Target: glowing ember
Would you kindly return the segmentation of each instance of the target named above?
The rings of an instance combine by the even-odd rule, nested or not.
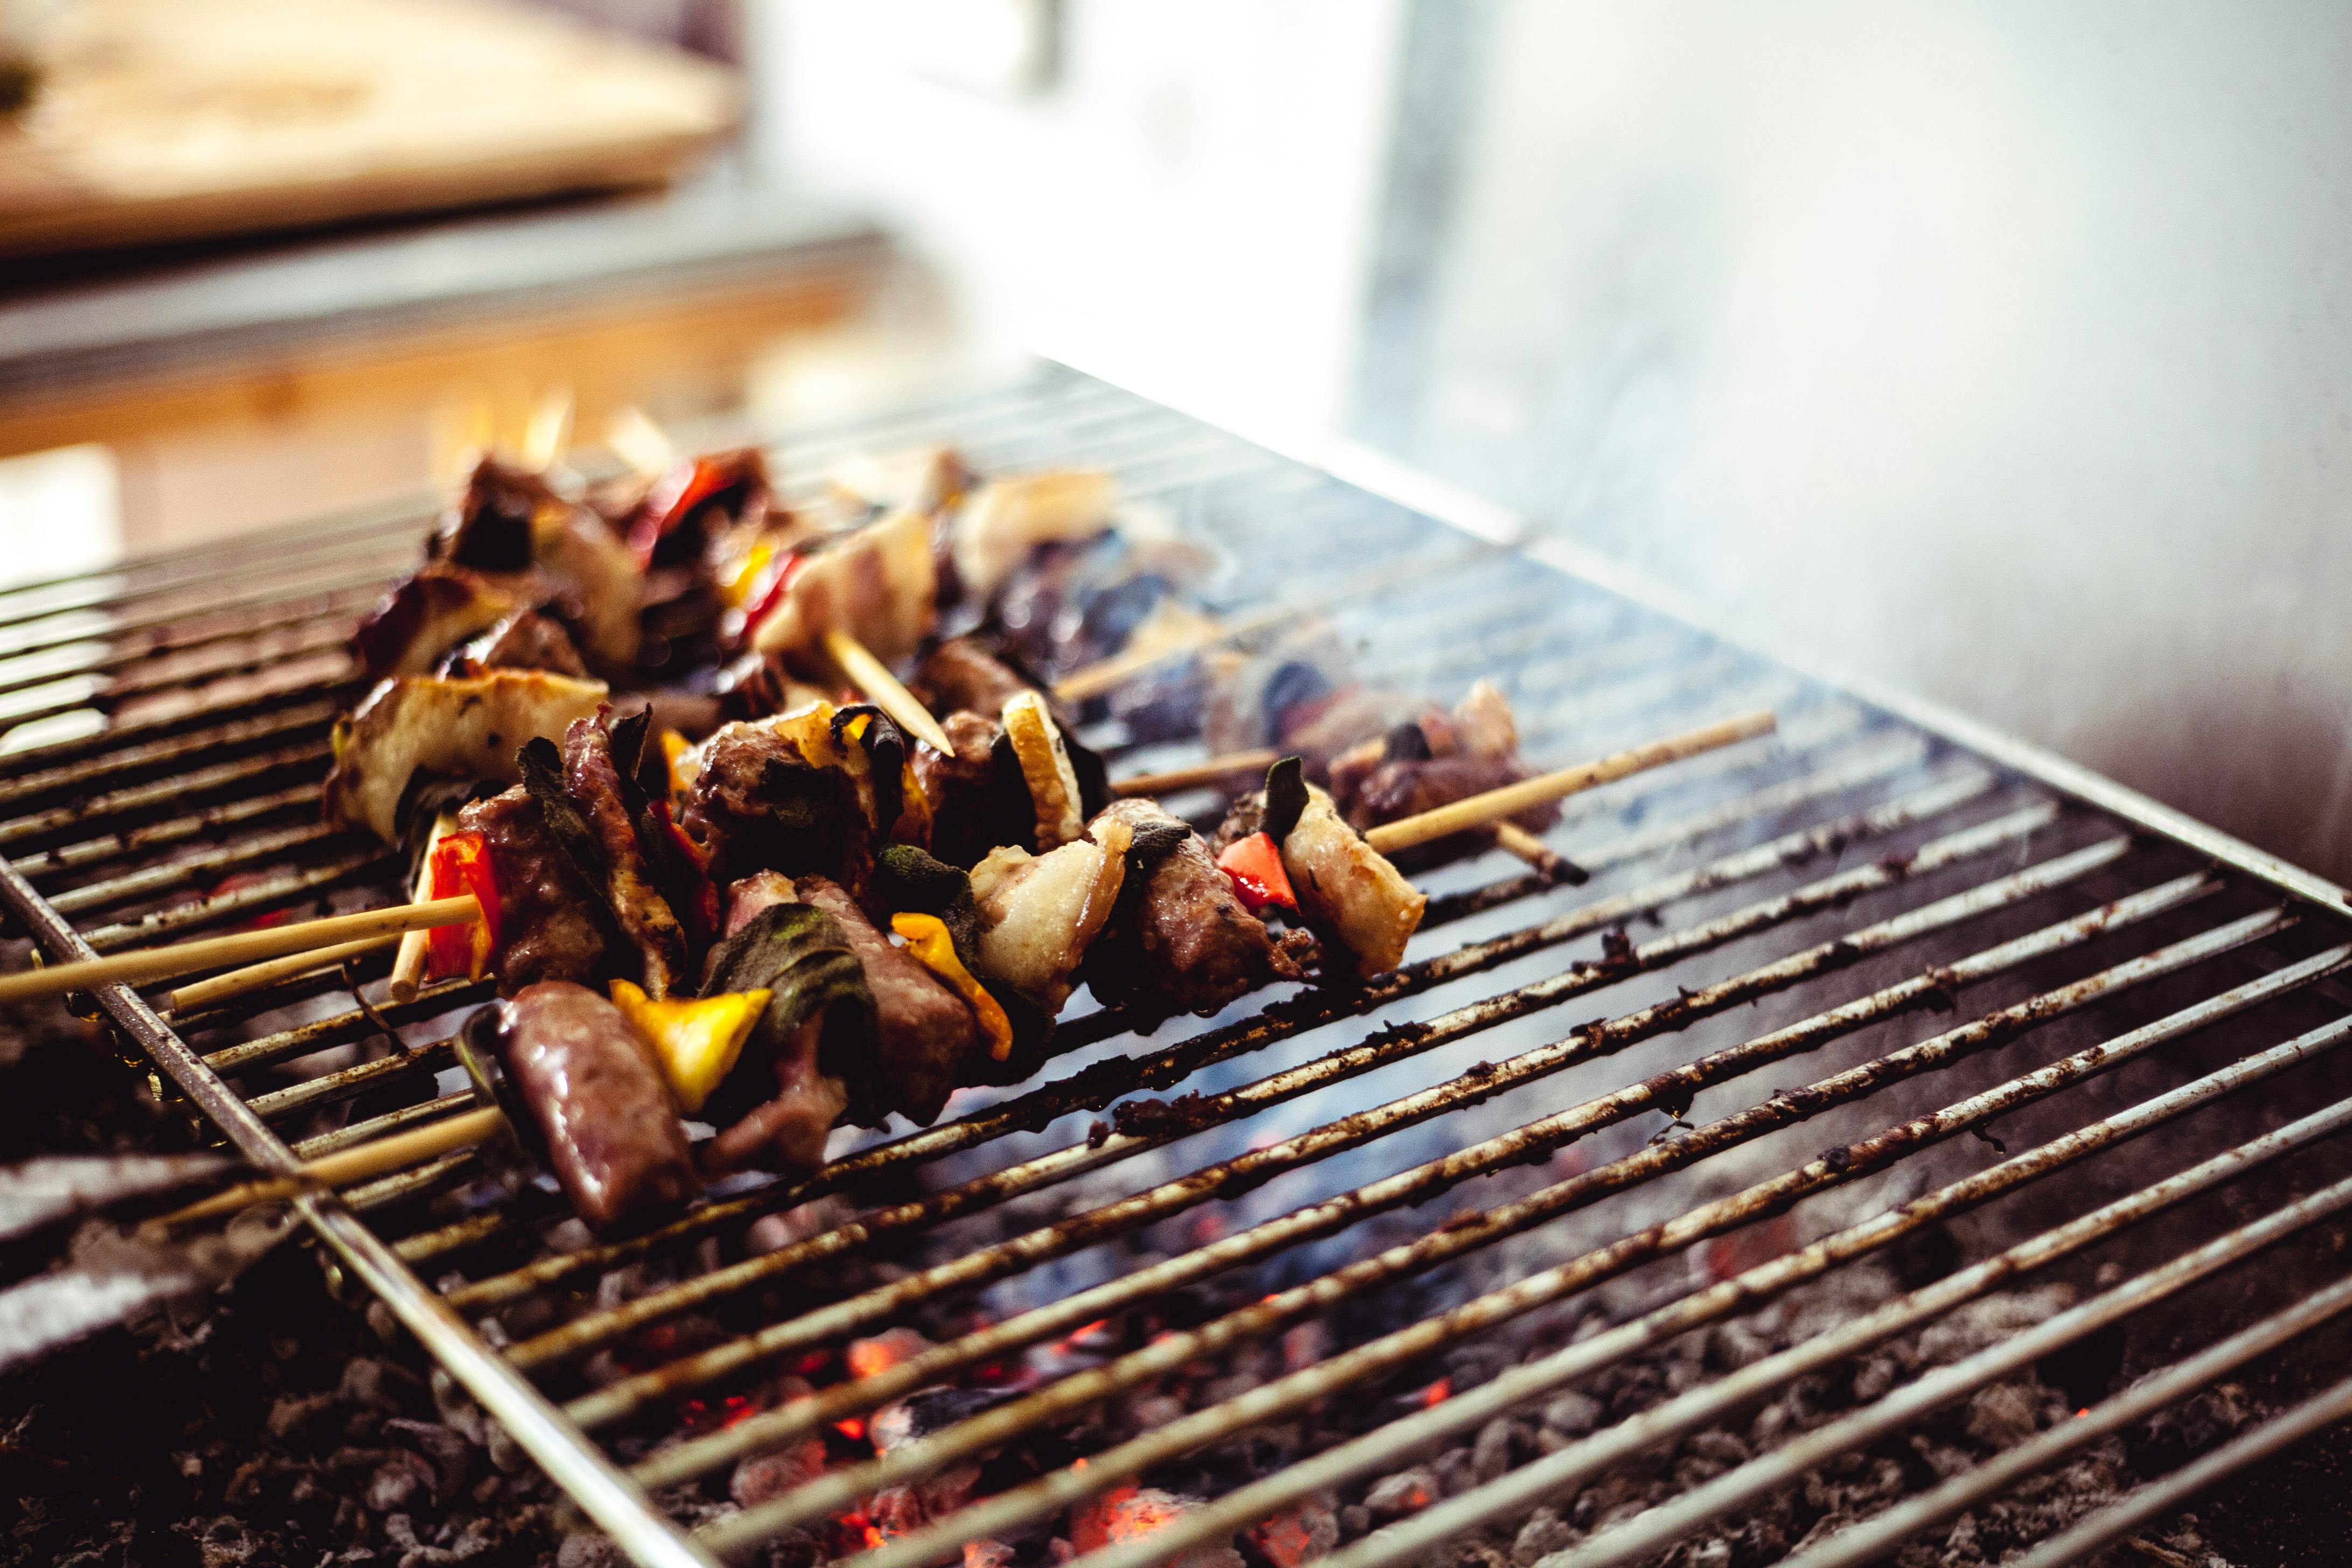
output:
[[[1274,1568],[1302,1568],[1328,1555],[1339,1542],[1338,1520],[1329,1507],[1311,1500],[1280,1511],[1249,1530],[1249,1539]]]
[[[1433,1407],[1450,1397],[1453,1391],[1450,1377],[1441,1377],[1422,1391],[1419,1401],[1423,1407]]]
[[[1081,1554],[1159,1532],[1202,1505],[1197,1500],[1154,1488],[1141,1488],[1129,1479],[1073,1510],[1069,1540]],[[1192,1548],[1173,1559],[1174,1568],[1241,1568],[1243,1560],[1227,1541]]]
[[[861,1378],[876,1376],[931,1348],[931,1342],[914,1330],[901,1327],[892,1329],[878,1336],[851,1342],[845,1355],[847,1367],[852,1376]]]
[[[866,1432],[866,1424],[861,1418],[850,1417],[834,1423],[835,1428],[852,1442],[863,1441]]]

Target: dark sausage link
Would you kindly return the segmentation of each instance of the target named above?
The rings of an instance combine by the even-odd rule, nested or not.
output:
[[[550,981],[527,986],[505,1005],[499,1045],[508,1076],[541,1131],[549,1164],[579,1216],[593,1228],[604,1231],[684,1206],[699,1189],[681,1120],[648,1046],[616,1006],[592,990],[570,982]]]

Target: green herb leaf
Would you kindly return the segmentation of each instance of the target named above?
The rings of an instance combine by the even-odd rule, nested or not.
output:
[[[551,739],[536,736],[518,751],[517,763],[526,789],[540,807],[542,818],[568,865],[609,918],[612,913],[609,905],[609,868],[603,847],[579,805],[570,797],[564,784],[560,754]]]
[[[712,949],[701,994],[706,996],[767,989],[773,993],[755,1036],[771,1059],[811,1017],[824,1016],[824,1055],[831,1060],[825,1069],[846,1077],[845,1056],[864,1049],[876,1037],[876,1009],[864,971],[837,920],[809,904],[786,903],[770,906]],[[723,1117],[747,1091],[751,1096],[743,1110],[773,1091],[762,1082],[745,1086],[715,1109]]]
[[[873,704],[854,704],[837,710],[830,725],[835,745],[846,749],[845,734],[848,724],[862,715],[871,718],[859,742],[868,760],[869,774],[875,800],[875,831],[877,837],[887,837],[904,809],[905,767],[908,750],[904,734],[882,710]]]

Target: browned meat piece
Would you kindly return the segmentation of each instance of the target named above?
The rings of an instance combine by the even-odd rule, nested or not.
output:
[[[355,628],[352,643],[371,679],[428,673],[454,648],[514,616],[523,605],[514,593],[470,570],[442,563],[428,564],[396,584]]]
[[[1335,805],[1350,826],[1363,831],[1533,776],[1537,771],[1519,758],[1514,717],[1499,689],[1482,679],[1449,714],[1430,705],[1416,718],[1343,752],[1330,763],[1330,784]],[[1398,856],[1398,864],[1410,868],[1434,865],[1483,848],[1492,842],[1492,829],[1480,829],[1421,845]],[[1559,806],[1549,803],[1516,815],[1511,820],[1531,832],[1541,833],[1560,821]]]
[[[802,900],[836,919],[863,970],[875,1004],[877,1037],[869,1063],[850,1079],[855,1118],[876,1126],[893,1110],[923,1125],[937,1117],[959,1079],[959,1069],[977,1047],[980,1034],[968,1006],[945,984],[877,930],[845,889],[824,878],[812,877],[796,883]]]
[[[627,942],[635,949],[642,961],[642,986],[650,996],[661,1000],[686,977],[689,961],[688,937],[675,912],[655,886],[624,795],[611,744],[608,708],[595,718],[575,721],[567,731],[563,744],[566,792],[579,807],[603,849],[607,880],[604,897]]]
[[[581,1219],[599,1231],[657,1216],[685,1205],[699,1189],[682,1124],[651,1049],[614,1005],[583,985],[552,980],[526,986],[502,1005],[498,1047],[508,1075],[541,1133],[551,1168]]]
[[[587,669],[568,633],[557,620],[536,610],[523,608],[505,617],[460,649],[458,656],[472,671],[498,668],[545,670],[574,677],[586,677]]]
[[[959,710],[971,710],[993,720],[1001,713],[1005,700],[1034,688],[976,640],[969,637],[954,637],[942,642],[922,659],[909,682],[910,689],[935,713],[943,718]]]
[[[557,979],[595,984],[604,973],[613,939],[593,893],[583,888],[545,824],[537,802],[520,784],[490,799],[468,804],[458,814],[459,826],[484,834],[499,894],[499,952],[493,958],[502,992],[509,996],[535,983]]]
[[[520,600],[549,608],[572,630],[578,647],[604,672],[617,674],[634,666],[638,653],[643,585],[637,563],[602,519],[587,508],[555,494],[540,476],[484,458],[469,476],[465,492],[443,516],[427,552],[436,561],[477,572]]]
[[[944,862],[966,869],[975,864],[998,842],[990,826],[990,806],[993,778],[992,747],[1002,731],[1000,724],[970,710],[949,712],[941,725],[955,748],[953,756],[944,756],[928,746],[915,746],[909,763],[917,784],[929,806],[931,822],[930,853]]]
[[[870,871],[869,826],[852,780],[841,768],[813,768],[788,739],[760,724],[740,723],[725,726],[701,749],[700,770],[687,795],[681,824],[709,852],[710,879],[722,886],[764,868],[795,876],[819,874],[861,890]]]
[[[768,1065],[778,1092],[719,1131],[701,1150],[702,1168],[712,1177],[747,1169],[761,1169],[789,1174],[814,1170],[823,1163],[826,1140],[849,1102],[849,1095],[841,1079],[821,1071],[819,1058],[823,1019],[812,1017]]]
[[[532,562],[531,519],[542,501],[554,499],[541,477],[485,456],[468,475],[465,490],[442,515],[426,549],[432,558],[482,573],[514,573],[525,570]]]
[[[1307,933],[1293,931],[1278,939],[1240,902],[1197,833],[1149,800],[1134,799],[1115,803],[1096,817],[1089,829],[1097,837],[1107,820],[1128,822],[1139,841],[1155,830],[1181,829],[1183,838],[1159,859],[1139,889],[1129,879],[1108,926],[1087,950],[1084,974],[1097,997],[1108,1005],[1124,1005],[1154,1015],[1184,1012],[1208,1016],[1246,991],[1272,980],[1302,978],[1296,953],[1312,946]]]
[[[723,935],[732,936],[764,910],[776,904],[796,901],[798,896],[792,879],[774,870],[762,870],[736,882],[727,891]]]

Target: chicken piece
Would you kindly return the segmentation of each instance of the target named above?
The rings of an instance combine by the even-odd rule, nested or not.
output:
[[[542,478],[486,458],[477,465],[458,502],[445,513],[427,552],[436,560],[479,574],[522,602],[549,607],[573,630],[581,652],[601,671],[616,676],[634,668],[639,652],[643,580],[635,559],[601,517],[585,507],[553,493]]]
[[[780,602],[751,628],[751,646],[761,653],[780,652],[816,671],[829,671],[832,662],[821,647],[824,633],[837,629],[850,634],[887,665],[910,658],[933,626],[937,579],[929,521],[919,512],[904,511],[868,525],[803,556],[785,586]]]
[[[388,844],[400,842],[399,806],[414,773],[511,783],[520,778],[515,757],[519,747],[534,737],[560,738],[572,720],[593,717],[609,694],[604,684],[541,672],[497,669],[471,678],[450,679],[424,676],[393,678],[379,684],[352,714],[338,721],[332,738],[333,764],[322,788],[327,819],[374,832]]]
[[[553,980],[527,986],[495,1009],[498,1055],[540,1134],[551,1168],[579,1216],[594,1230],[606,1231],[679,1209],[699,1191],[682,1124],[650,1047],[614,1004],[582,985]]]
[[[801,900],[835,918],[864,970],[876,1011],[876,1037],[864,1071],[851,1076],[852,1114],[864,1124],[879,1126],[892,1110],[920,1124],[929,1124],[940,1113],[981,1037],[970,1009],[944,983],[877,929],[845,889],[822,877],[811,877],[797,882]]]
[[[605,973],[617,939],[593,890],[583,887],[545,822],[539,803],[520,784],[488,799],[467,804],[458,813],[458,827],[483,834],[499,896],[499,948],[491,962],[503,993],[510,996],[536,982],[557,980],[596,985]]]
[[[950,552],[962,591],[982,604],[993,597],[1008,574],[1037,546],[1092,538],[1108,529],[1118,486],[1110,474],[1095,470],[1051,470],[991,480],[968,499],[952,520]]]
[[[1095,818],[1089,831],[1098,839],[1110,821],[1124,822],[1140,843],[1149,833],[1181,833],[1181,838],[1145,870],[1131,865],[1110,923],[1087,949],[1082,973],[1098,1000],[1154,1016],[1187,1011],[1208,1017],[1244,993],[1269,981],[1302,978],[1297,954],[1313,942],[1304,931],[1277,937],[1243,904],[1199,837],[1188,825],[1146,799],[1116,802]]]
[[[1301,916],[1320,937],[1352,955],[1359,976],[1368,979],[1396,968],[1424,912],[1428,900],[1340,816],[1329,794],[1310,784],[1300,816],[1280,844],[1283,868],[1298,900]],[[1261,830],[1266,804],[1264,790],[1236,799],[1211,847],[1217,854],[1240,838]]]
[[[960,501],[978,477],[954,450],[946,447],[919,447],[884,455],[856,454],[832,467],[825,478],[833,491],[853,497],[864,508],[886,511],[911,510],[931,517]]]
[[[1094,839],[1081,839],[1038,857],[1013,845],[992,850],[971,873],[971,889],[982,920],[978,948],[980,979],[992,986],[1000,982],[1049,1018],[1057,1014],[1074,988],[1075,976],[1090,943],[1109,920],[1122,883],[1132,829],[1126,821],[1112,818]]]
[[[398,583],[360,623],[352,636],[352,646],[371,679],[432,671],[453,648],[504,623],[525,608],[515,594],[478,573],[452,565],[432,563]]]
[[[574,721],[567,730],[562,747],[566,792],[581,811],[602,849],[607,883],[600,891],[623,936],[642,960],[640,984],[650,998],[660,1001],[687,979],[689,963],[688,936],[674,910],[656,889],[625,797],[613,750],[607,707],[594,718]]]
[[[439,672],[449,676],[478,675],[489,668],[536,669],[585,679],[589,674],[576,647],[560,622],[537,610],[526,608],[513,612],[457,649]]]

